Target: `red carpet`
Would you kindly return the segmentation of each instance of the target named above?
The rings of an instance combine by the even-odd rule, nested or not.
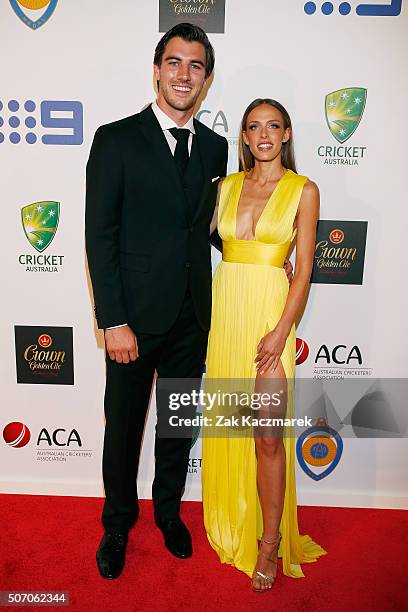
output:
[[[141,502],[141,517],[130,535],[126,569],[117,581],[105,581],[98,576],[95,560],[95,552],[102,534],[99,517],[102,506],[102,499],[13,495],[0,495],[0,514],[2,521],[0,540],[0,590],[57,590],[70,592],[71,604],[68,610],[93,612],[97,610],[118,611],[219,611],[245,610],[339,612],[343,610],[385,612],[406,610],[408,591],[408,513],[403,511],[303,507],[299,509],[301,532],[309,534],[327,550],[328,554],[315,563],[303,566],[307,578],[294,580],[279,575],[274,587],[269,593],[257,594],[250,591],[248,577],[233,568],[219,564],[218,559],[207,543],[202,524],[201,504],[189,502],[183,504],[183,517],[193,533],[194,557],[188,560],[177,560],[163,547],[161,534],[153,524],[151,502]]]

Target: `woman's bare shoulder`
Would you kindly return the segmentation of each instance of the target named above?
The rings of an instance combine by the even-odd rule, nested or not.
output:
[[[303,188],[303,195],[304,195],[309,198],[314,196],[318,196],[319,194],[319,189],[317,183],[312,180],[308,178],[307,179]]]

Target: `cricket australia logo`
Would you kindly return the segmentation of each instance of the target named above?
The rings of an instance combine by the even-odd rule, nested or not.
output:
[[[26,237],[31,246],[38,252],[36,253],[30,253],[20,254],[18,258],[19,263],[24,266],[26,272],[58,272],[63,264],[64,255],[48,254],[43,253],[50,245],[53,240],[57,230],[60,217],[60,203],[55,201],[42,201],[28,205],[21,209],[21,218],[24,231]]]
[[[358,166],[360,161],[364,159],[367,148],[366,146],[354,143],[346,143],[356,131],[362,118],[365,108],[367,97],[367,89],[359,87],[350,87],[334,91],[326,95],[325,102],[325,116],[330,132],[337,142],[332,142],[325,144],[319,144],[317,148],[317,155],[325,165]]]
[[[349,88],[335,91],[326,95],[325,108],[326,120],[331,133],[338,142],[342,144],[348,140],[355,132],[360,122],[364,112],[367,95],[367,90],[363,88]]]
[[[44,251],[51,243],[56,233],[58,225],[60,212],[60,206],[59,202],[51,201],[44,201],[25,206],[22,210],[22,221],[25,234],[31,245],[40,253]]]

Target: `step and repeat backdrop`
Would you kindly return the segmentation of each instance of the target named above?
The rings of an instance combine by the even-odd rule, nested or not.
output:
[[[405,317],[408,307],[405,247],[408,220],[405,181],[408,175],[406,109],[408,78],[404,63],[407,52],[407,4],[402,0],[379,2],[305,2],[301,0],[152,0],[148,2],[80,0],[0,0],[0,49],[3,60],[0,87],[0,151],[3,269],[1,335],[0,491],[14,493],[103,496],[101,465],[103,434],[104,351],[102,333],[95,328],[92,295],[84,248],[84,191],[85,167],[94,132],[99,125],[136,113],[155,98],[152,62],[154,47],[164,31],[179,21],[197,22],[208,32],[216,52],[216,69],[195,116],[229,141],[229,173],[237,170],[237,141],[240,118],[247,104],[257,97],[272,97],[283,103],[292,115],[298,170],[318,183],[321,193],[321,211],[309,301],[297,330],[297,378],[315,382],[311,399],[298,393],[297,411],[313,418],[312,426],[296,441],[298,499],[302,504],[408,508],[406,421],[395,388],[403,389],[407,374]],[[150,497],[154,467],[153,452],[155,405],[153,398],[146,429],[139,475],[140,496]],[[201,469],[201,442],[199,438],[192,447],[185,499],[200,499]]]

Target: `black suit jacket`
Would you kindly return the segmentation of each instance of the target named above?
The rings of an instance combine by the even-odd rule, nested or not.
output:
[[[226,140],[199,122],[194,120],[204,179],[202,194],[192,215],[187,215],[186,196],[171,152],[162,130],[150,106],[140,113],[101,127],[96,131],[87,166],[86,213],[86,247],[94,294],[96,318],[100,329],[126,323],[139,333],[165,333],[177,318],[188,285],[193,297],[197,318],[204,329],[209,329],[211,309],[211,266],[209,236],[209,226],[214,210],[217,182],[211,182],[214,177],[223,177],[226,173],[228,144]]]

